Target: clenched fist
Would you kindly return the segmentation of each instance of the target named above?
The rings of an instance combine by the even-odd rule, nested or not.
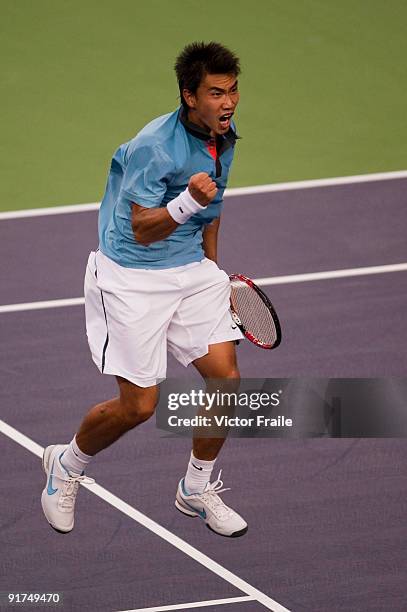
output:
[[[189,191],[194,200],[202,206],[206,206],[213,200],[216,195],[217,191],[216,183],[212,180],[208,174],[204,172],[200,172],[191,176],[188,186]]]

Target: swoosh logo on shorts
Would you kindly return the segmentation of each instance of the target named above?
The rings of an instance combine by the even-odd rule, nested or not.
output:
[[[56,493],[58,490],[58,488],[54,489],[52,485],[53,467],[54,469],[55,457],[52,465],[51,472],[49,477],[47,489],[47,493],[48,495],[52,495]]]

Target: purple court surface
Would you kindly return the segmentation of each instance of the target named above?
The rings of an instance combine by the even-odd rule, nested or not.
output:
[[[2,475],[0,533],[2,610],[20,609],[107,612],[127,610],[200,610],[210,612],[254,612],[264,610],[303,612],[399,612],[407,610],[407,445],[404,439],[229,439],[217,463],[227,488],[223,499],[248,519],[249,531],[243,538],[229,539],[216,536],[198,520],[182,516],[173,506],[177,482],[184,473],[190,449],[189,439],[164,437],[151,419],[96,457],[88,473],[98,484],[100,495],[82,487],[78,497],[75,530],[66,536],[53,531],[43,517],[39,498],[45,481],[39,457],[43,445],[69,442],[87,408],[116,394],[114,379],[100,375],[91,360],[85,336],[83,305],[0,313],[1,339],[0,371]],[[256,279],[397,264],[407,262],[407,180],[398,179],[227,197],[221,226],[220,265],[229,272],[240,272]],[[263,287],[280,315],[284,340],[276,351],[264,351],[242,341],[237,352],[243,377],[407,377],[407,270],[300,281],[293,279]],[[97,212],[76,213],[0,220],[1,305],[83,297],[83,272],[89,252],[97,246]],[[6,593],[61,593],[62,603],[54,608],[32,604],[8,606]],[[169,358],[168,376],[192,377],[196,375]]]

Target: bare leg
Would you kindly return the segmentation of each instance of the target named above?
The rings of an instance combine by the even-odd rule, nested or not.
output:
[[[240,378],[237,362],[234,342],[225,342],[211,345],[210,344],[208,354],[192,362],[199,372],[206,380],[211,379],[225,379],[225,384],[228,380],[234,389]],[[209,461],[215,460],[226,439],[224,438],[205,438],[193,437],[193,454],[198,459]]]
[[[103,402],[93,407],[85,417],[76,435],[76,441],[81,451],[86,454],[93,455],[106,448],[128,431],[148,419],[154,412],[159,395],[158,386],[142,388],[120,377],[116,377],[119,387],[120,393],[119,397]]]

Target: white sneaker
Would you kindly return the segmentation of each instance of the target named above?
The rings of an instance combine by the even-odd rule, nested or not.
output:
[[[205,522],[208,528],[220,535],[231,537],[237,537],[246,533],[248,529],[247,524],[242,517],[233,510],[224,504],[218,494],[227,490],[223,488],[223,483],[220,479],[222,471],[221,470],[216,481],[211,484],[208,482],[202,494],[188,494],[185,489],[184,479],[181,480],[178,486],[175,503],[176,508],[185,514],[193,517],[200,516]]]
[[[62,465],[60,459],[68,445],[52,445],[45,448],[42,462],[44,471],[47,475],[46,485],[42,493],[41,500],[42,507],[46,518],[53,529],[61,533],[68,533],[73,529],[74,523],[74,510],[76,498],[80,482],[85,482],[90,485],[94,480],[83,475],[71,475]]]

